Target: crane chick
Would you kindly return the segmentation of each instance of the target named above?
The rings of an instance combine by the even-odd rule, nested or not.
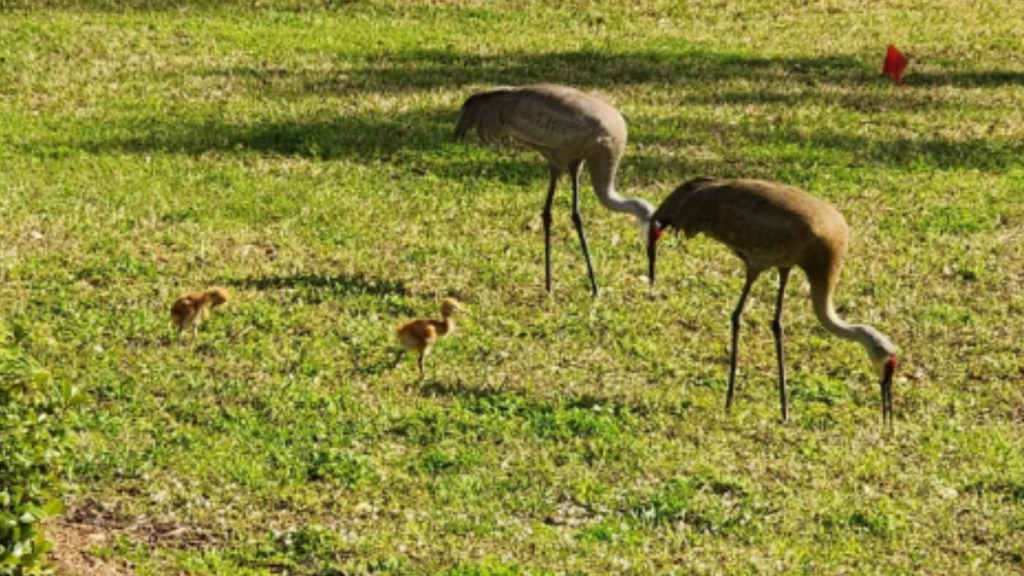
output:
[[[406,322],[397,328],[396,335],[404,350],[419,352],[418,365],[421,378],[424,378],[424,359],[437,339],[453,332],[456,328],[454,316],[465,311],[458,301],[453,298],[445,298],[441,306],[442,320],[428,319],[414,319]]]
[[[225,288],[215,287],[202,292],[195,292],[184,294],[173,303],[170,311],[173,324],[178,328],[179,340],[184,329],[191,328],[193,333],[193,342],[197,339],[199,326],[208,314],[210,309],[226,303],[229,299],[229,294]]]

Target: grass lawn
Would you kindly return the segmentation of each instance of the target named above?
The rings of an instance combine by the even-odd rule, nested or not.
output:
[[[0,3],[0,335],[87,394],[69,473],[69,516],[112,535],[91,553],[131,564],[136,574],[382,574],[1010,574],[1024,570],[1024,91],[1024,4],[993,0],[672,2],[268,1],[215,3],[57,2],[41,9],[28,0]],[[602,209],[584,179],[582,209],[602,295],[594,301],[569,215],[567,182],[556,197],[552,297],[544,297],[541,210],[548,173],[537,153],[452,141],[459,106],[476,89],[543,80],[597,92],[621,109],[631,129],[617,188],[656,204],[681,182],[697,175],[768,178],[797,185],[839,206],[852,228],[851,247],[836,302],[842,315],[886,332],[902,350],[895,390],[896,433],[883,434],[877,380],[862,350],[817,326],[800,271],[791,278],[786,309],[792,421],[780,424],[771,329],[775,273],[756,285],[742,325],[737,406],[724,413],[730,315],[744,278],[741,262],[712,240],[670,237],[661,245],[658,286],[647,288],[644,250],[631,219]],[[420,383],[412,355],[396,364],[395,325],[413,315],[433,315],[445,296],[456,296],[471,310],[456,334],[438,343]],[[178,294],[214,285],[227,286],[235,299],[211,316],[195,345],[176,341],[167,310]],[[889,42],[912,58],[902,87],[879,75]]]

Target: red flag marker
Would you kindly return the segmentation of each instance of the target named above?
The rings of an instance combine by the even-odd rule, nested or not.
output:
[[[910,61],[892,44],[888,45],[887,53],[883,68],[883,73],[889,76],[898,84],[902,84],[902,75],[904,70]]]

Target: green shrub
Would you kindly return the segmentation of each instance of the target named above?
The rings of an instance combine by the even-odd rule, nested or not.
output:
[[[51,546],[39,529],[39,522],[57,514],[63,509],[58,494],[57,472],[69,446],[68,435],[70,408],[78,398],[77,390],[67,384],[57,384],[50,375],[21,350],[0,341],[0,576],[42,574],[45,566],[45,555]]]

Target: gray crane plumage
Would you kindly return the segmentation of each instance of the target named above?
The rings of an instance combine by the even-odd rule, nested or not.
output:
[[[501,87],[471,95],[462,106],[455,132],[456,138],[461,138],[474,128],[483,143],[493,143],[508,137],[538,152],[547,160],[549,171],[549,187],[542,215],[545,234],[545,256],[546,290],[551,292],[550,251],[551,208],[555,187],[561,174],[569,172],[572,186],[572,217],[584,254],[593,294],[597,295],[598,289],[578,208],[578,182],[582,164],[587,165],[594,190],[602,204],[610,210],[632,214],[647,229],[654,207],[642,199],[621,197],[614,189],[614,180],[627,140],[626,122],[618,110],[600,98],[565,86],[541,84],[521,87]]]
[[[820,323],[833,334],[860,343],[881,375],[883,423],[892,424],[892,378],[898,362],[895,347],[887,337],[870,326],[849,324],[835,313],[832,298],[842,267],[848,243],[848,226],[840,212],[827,203],[802,190],[779,183],[754,180],[725,180],[705,177],[691,180],[678,187],[658,208],[652,218],[652,231],[672,229],[683,232],[688,237],[705,234],[729,247],[746,264],[746,281],[738,304],[732,315],[732,343],[726,408],[731,407],[735,377],[739,322],[750,287],[761,273],[770,268],[779,269],[779,283],[773,328],[779,374],[779,392],[783,420],[788,418],[785,388],[786,383],[782,342],[783,334],[781,319],[783,297],[790,270],[795,266],[804,270],[809,280],[814,311]],[[648,249],[650,277],[653,283],[656,252],[655,242],[651,242]]]

